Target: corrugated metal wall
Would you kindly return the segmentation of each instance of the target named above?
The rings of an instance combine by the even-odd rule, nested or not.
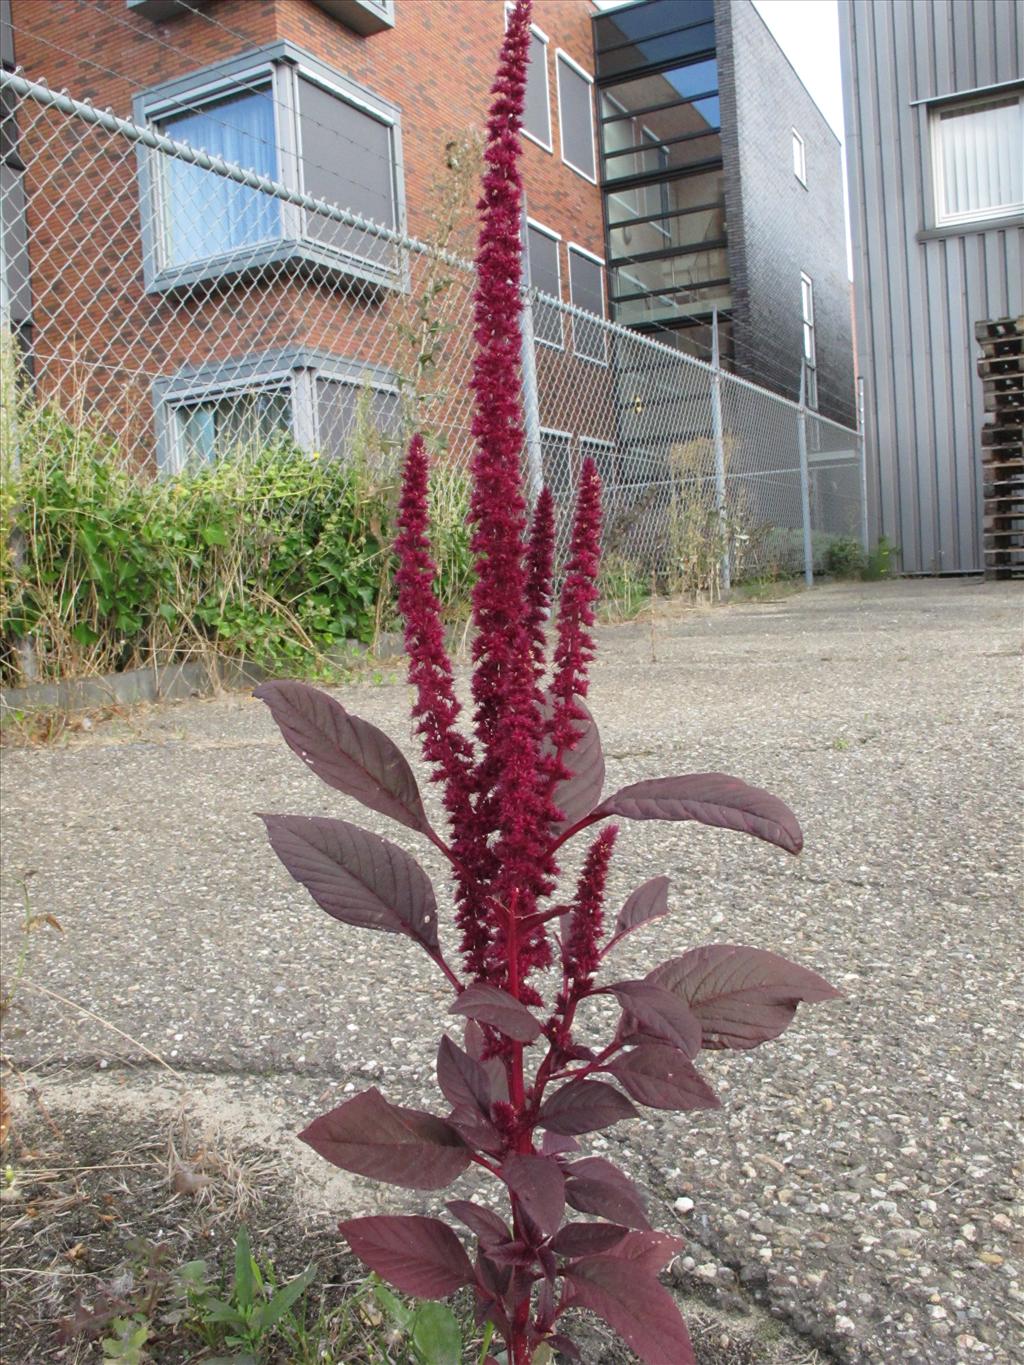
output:
[[[986,230],[934,229],[927,105],[913,103],[1024,79],[1024,0],[839,0],[853,243],[859,369],[865,380],[872,534],[884,534],[902,548],[901,567],[908,573],[980,572],[983,567],[981,527],[980,429],[983,419],[981,386],[975,372],[974,321],[1024,311],[1024,219],[1007,220]]]

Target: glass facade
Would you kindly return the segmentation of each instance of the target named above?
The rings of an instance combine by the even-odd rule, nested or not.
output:
[[[731,305],[728,261],[718,73],[712,0],[646,0],[601,15],[594,19],[602,187],[605,199],[610,310],[615,321],[664,334],[666,327],[703,334],[714,310]]]

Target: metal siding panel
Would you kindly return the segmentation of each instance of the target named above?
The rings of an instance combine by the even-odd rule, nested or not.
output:
[[[976,50],[975,27],[977,19],[976,0],[952,0],[953,82],[951,89],[972,89],[983,83],[979,78]],[[977,6],[978,12],[986,7],[983,3]]]
[[[1024,6],[1018,3],[994,5],[993,16],[993,26],[995,33],[995,81],[999,82],[1019,78],[1024,66]]]
[[[953,374],[952,349],[948,343],[954,324],[951,318],[947,268],[947,241],[935,240],[922,245],[927,264],[926,283],[930,305],[930,332],[928,338],[929,364],[927,376],[929,389],[927,400],[932,412],[933,428],[930,447],[935,453],[933,458],[936,474],[938,535],[940,544],[947,545],[955,540],[955,514],[952,504],[951,490],[954,484],[953,466],[948,457],[956,421]]]
[[[894,310],[895,325],[901,330],[894,351],[902,427],[897,456],[906,487],[911,488],[919,562],[934,563],[942,553],[937,538],[936,444],[932,438],[930,387],[931,344],[924,254],[915,237],[924,224],[922,160],[919,131],[920,115],[909,103],[913,97],[915,36],[912,5],[883,6],[890,13],[894,57],[891,115],[897,161],[895,182],[900,188],[900,250],[905,272],[900,282],[900,307]],[[928,382],[924,389],[920,381],[923,376]]]

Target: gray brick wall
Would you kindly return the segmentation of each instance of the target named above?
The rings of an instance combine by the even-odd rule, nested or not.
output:
[[[750,0],[716,0],[716,24],[722,106],[723,146],[737,367],[752,379],[797,398],[802,344],[800,275],[803,271],[813,280],[820,412],[839,421],[852,424],[855,415],[850,292],[846,263],[840,145]],[[805,140],[807,186],[802,185],[792,170],[792,129]]]

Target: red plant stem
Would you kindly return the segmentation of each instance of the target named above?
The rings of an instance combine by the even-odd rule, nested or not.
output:
[[[458,995],[464,990],[464,984],[454,972],[444,957],[442,950],[439,947],[428,954],[440,968],[454,988]]]

